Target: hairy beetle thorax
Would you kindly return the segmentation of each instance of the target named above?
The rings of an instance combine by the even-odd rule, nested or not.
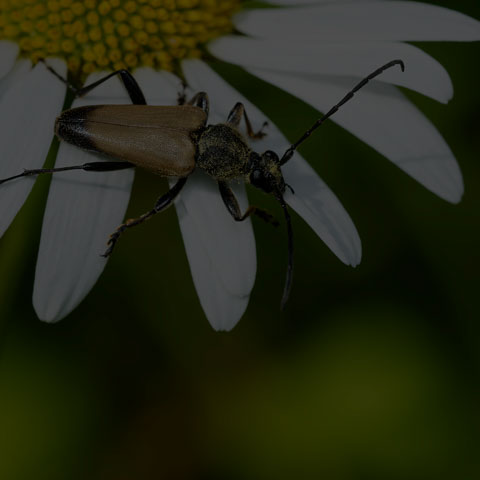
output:
[[[198,140],[198,146],[196,162],[197,166],[206,171],[209,175],[218,180],[229,180],[243,176],[247,165],[251,149],[238,131],[233,127],[226,124],[209,125],[201,134]]]

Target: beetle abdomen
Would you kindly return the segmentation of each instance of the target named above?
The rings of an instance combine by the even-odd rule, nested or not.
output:
[[[197,165],[206,171],[209,175],[218,180],[229,180],[243,176],[245,174],[245,170],[251,150],[239,132],[231,126],[224,124],[210,125],[201,135],[198,141],[198,148]]]
[[[97,152],[129,162],[163,176],[186,176],[192,171],[195,165],[196,148],[191,135],[205,125],[206,115],[200,108],[192,106],[164,107],[137,105],[109,105],[107,106],[91,106],[72,109],[63,113],[56,121],[55,132],[60,138],[83,149]]]

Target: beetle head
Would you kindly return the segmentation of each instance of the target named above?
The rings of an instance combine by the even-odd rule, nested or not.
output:
[[[293,231],[291,221],[286,202],[283,197],[287,185],[285,182],[280,166],[280,160],[277,154],[273,151],[267,150],[261,155],[254,152],[251,153],[247,171],[246,173],[247,179],[252,185],[266,193],[274,195],[279,202],[283,210],[287,226],[288,238],[288,262],[286,279],[281,304],[281,309],[286,305],[290,292],[292,283],[293,261]]]
[[[248,181],[254,186],[267,193],[277,196],[285,191],[285,183],[280,166],[280,160],[277,154],[270,150],[268,150],[261,155],[252,152],[250,159],[249,168],[247,173]]]

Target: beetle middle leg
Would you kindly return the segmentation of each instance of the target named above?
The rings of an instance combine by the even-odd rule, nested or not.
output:
[[[261,129],[256,132],[254,131],[251,123],[247,114],[244,106],[242,103],[238,102],[233,108],[229,114],[226,123],[237,127],[239,126],[242,116],[244,117],[247,129],[247,133],[249,137],[255,139],[260,139],[267,135],[263,130],[269,123],[265,121],[262,126]]]
[[[107,243],[109,247],[102,256],[107,257],[111,254],[120,236],[129,228],[137,226],[157,213],[161,212],[171,205],[176,197],[184,186],[187,180],[187,176],[183,178],[180,178],[170,190],[159,198],[152,209],[139,217],[135,219],[130,219],[116,229],[111,235]]]
[[[180,105],[185,105],[187,102],[187,89],[188,85],[185,81],[181,81],[181,89],[177,94],[177,105],[182,106]]]
[[[72,170],[80,170],[98,172],[116,171],[135,167],[135,165],[129,162],[115,161],[110,161],[106,162],[91,162],[80,165],[47,169],[39,169],[25,170],[21,173],[4,179],[0,179],[0,184],[2,184],[15,179],[28,176],[33,176],[43,174],[50,174]]]
[[[280,223],[270,214],[265,210],[255,206],[250,205],[245,212],[242,214],[237,200],[232,190],[225,181],[218,181],[218,184],[221,196],[229,212],[236,221],[243,221],[251,215],[254,214],[263,220],[276,226]]]
[[[208,118],[209,112],[209,100],[208,96],[206,92],[199,92],[193,96],[191,100],[186,104],[191,105],[201,108],[206,114]]]

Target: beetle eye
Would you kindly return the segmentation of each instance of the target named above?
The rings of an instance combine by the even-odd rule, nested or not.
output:
[[[273,161],[277,163],[279,162],[279,158],[277,154],[274,151],[268,150],[264,152],[263,157],[265,158],[269,161]]]
[[[254,169],[250,175],[250,183],[257,188],[262,190],[267,193],[269,193],[272,191],[274,183],[274,177],[269,173],[258,169]]]

